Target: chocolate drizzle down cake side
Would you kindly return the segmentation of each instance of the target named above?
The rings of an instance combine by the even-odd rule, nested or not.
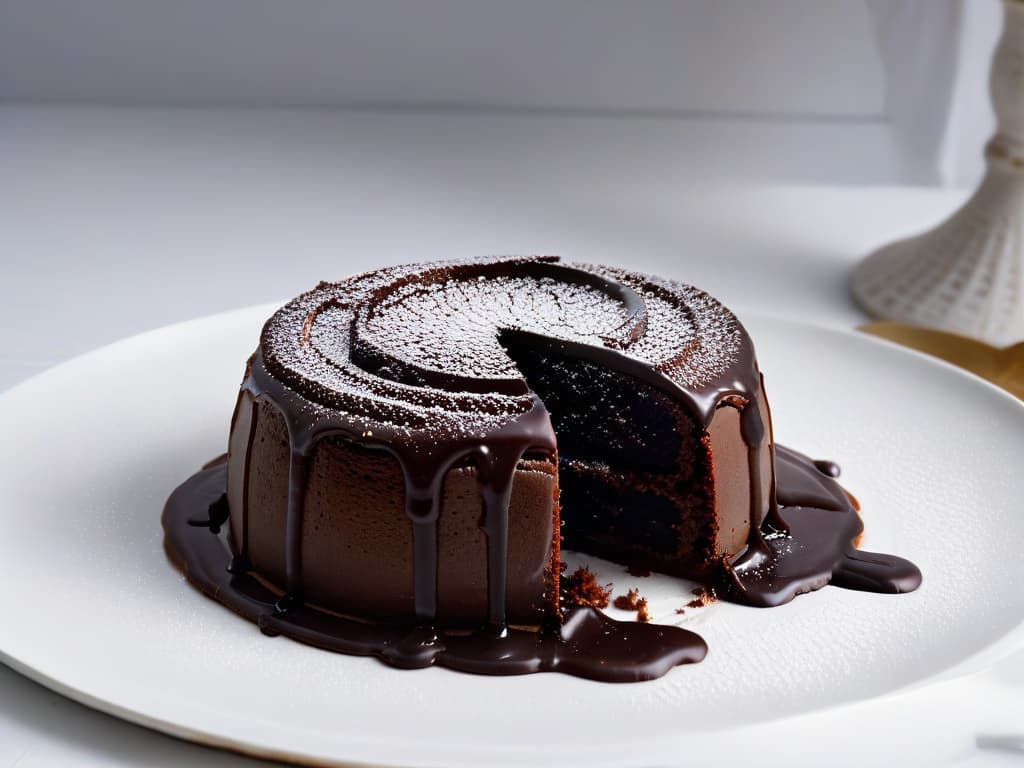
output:
[[[862,525],[851,497],[833,480],[838,468],[774,444],[767,400],[751,341],[734,315],[705,293],[686,285],[625,271],[540,257],[413,265],[384,269],[321,285],[289,303],[268,320],[246,371],[231,424],[228,452],[175,490],[164,509],[165,549],[196,587],[270,633],[411,669],[436,664],[475,673],[502,674],[555,671],[606,681],[646,680],[704,657],[707,648],[699,636],[680,627],[614,621],[592,607],[564,607],[559,602],[560,546],[709,584],[723,600],[769,607],[828,584],[879,592],[909,592],[920,584],[920,571],[905,559],[855,550]]]

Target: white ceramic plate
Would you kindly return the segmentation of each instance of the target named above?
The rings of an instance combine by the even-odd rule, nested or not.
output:
[[[245,360],[271,307],[260,307],[162,329],[115,344],[47,372],[0,397],[0,581],[4,586],[0,658],[39,681],[92,706],[175,735],[254,753],[310,761],[413,765],[572,765],[667,764],[703,757],[722,765],[748,761],[766,732],[778,736],[817,710],[879,697],[979,665],[1015,641],[1024,612],[1019,551],[1024,538],[1023,494],[1024,408],[1010,397],[957,370],[875,340],[759,316],[744,318],[758,346],[779,441],[844,466],[844,482],[860,497],[867,528],[863,547],[907,556],[921,566],[925,582],[917,593],[893,597],[828,588],[771,611],[721,604],[688,613],[683,624],[702,633],[711,648],[706,660],[644,684],[610,685],[551,674],[506,678],[478,677],[444,670],[398,671],[371,659],[332,655],[282,638],[272,639],[190,588],[163,557],[159,516],[165,498],[175,486],[225,447],[229,417]],[[686,600],[681,584],[670,579],[627,577],[618,566],[597,566],[619,591],[637,585],[652,598],[657,618],[677,620],[672,610]],[[827,733],[849,730],[851,714],[819,721],[814,735],[784,742],[790,761],[831,748]]]

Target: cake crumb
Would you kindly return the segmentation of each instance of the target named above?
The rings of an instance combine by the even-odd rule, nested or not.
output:
[[[652,573],[650,569],[636,565],[629,565],[626,570],[631,576],[638,577],[649,577]]]
[[[638,589],[631,589],[624,595],[620,595],[615,598],[613,603],[614,607],[623,610],[637,610],[638,605],[640,598]]]
[[[564,603],[571,606],[578,606],[604,608],[608,606],[613,584],[607,584],[603,587],[597,582],[595,574],[585,566],[581,566],[569,576],[564,577],[562,595]]]
[[[648,602],[646,597],[641,597],[637,603],[637,621],[644,623],[648,623],[652,621],[648,606]]]
[[[696,597],[686,604],[685,608],[700,608],[706,606],[717,599],[714,590],[704,587],[693,589],[692,594]],[[682,613],[682,608],[676,612]]]
[[[614,607],[623,610],[632,610],[637,612],[637,621],[646,623],[651,621],[651,618],[646,597],[641,597],[638,589],[631,589],[624,595],[620,595],[615,598],[613,603]]]

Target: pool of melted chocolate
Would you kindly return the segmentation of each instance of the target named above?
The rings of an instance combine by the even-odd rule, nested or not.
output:
[[[491,625],[472,632],[446,632],[428,623],[394,624],[361,621],[297,602],[282,604],[280,597],[236,559],[227,538],[226,465],[222,456],[177,488],[167,501],[163,514],[166,553],[200,591],[257,624],[267,635],[282,635],[331,651],[376,657],[393,666],[412,669],[436,665],[473,673],[496,675],[555,672],[608,682],[633,682],[658,678],[675,666],[703,660],[708,646],[697,634],[676,626],[616,621],[594,608],[574,608],[566,612],[561,622],[535,630]],[[911,592],[921,583],[921,571],[906,559],[854,549],[853,542],[863,528],[852,499],[834,479],[839,468],[831,462],[816,462],[783,446],[775,446],[777,511],[739,557],[724,567],[710,586],[721,599],[756,606],[775,606],[830,583],[844,588],[887,593]]]

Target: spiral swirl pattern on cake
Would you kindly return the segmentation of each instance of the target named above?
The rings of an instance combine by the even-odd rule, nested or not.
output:
[[[645,368],[684,397],[726,389],[744,393],[758,386],[748,341],[735,317],[712,297],[690,286],[623,271],[585,265],[563,266],[550,257],[390,268],[360,275],[339,283],[324,283],[286,305],[267,322],[260,343],[266,369],[317,405],[394,430],[480,434],[534,407],[529,387],[501,342],[518,336],[548,345],[563,342],[575,349],[621,351],[624,363],[635,369]]]

